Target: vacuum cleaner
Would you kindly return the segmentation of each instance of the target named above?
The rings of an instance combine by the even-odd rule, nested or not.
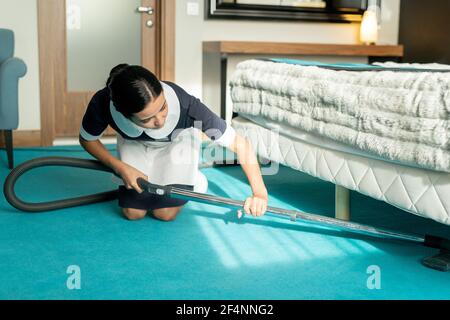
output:
[[[425,258],[420,262],[427,267],[442,271],[450,271],[450,239],[429,235],[424,236],[404,233],[357,223],[314,214],[296,210],[290,210],[268,206],[266,212],[279,217],[288,217],[294,222],[298,220],[308,223],[335,228],[357,234],[386,239],[399,240],[438,249],[439,253],[431,257]],[[15,184],[20,176],[32,169],[45,166],[57,166],[74,167],[114,173],[114,171],[97,160],[63,157],[43,157],[24,162],[11,171],[4,183],[4,195],[8,202],[18,210],[29,212],[41,212],[113,200],[118,197],[118,191],[114,190],[80,197],[37,203],[30,203],[19,199],[14,190]],[[176,198],[230,208],[243,208],[244,201],[200,193],[171,186],[164,186],[153,184],[139,177],[137,182],[144,191],[161,196]],[[206,166],[222,166],[213,163]]]

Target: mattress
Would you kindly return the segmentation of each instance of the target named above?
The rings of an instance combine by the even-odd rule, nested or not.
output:
[[[240,135],[249,139],[258,155],[329,182],[336,184],[388,203],[401,209],[416,215],[431,219],[450,226],[450,173],[441,172],[394,163],[372,157],[346,149],[340,149],[338,145],[334,147],[329,144],[321,144],[319,140],[310,140],[305,136],[299,138],[285,130],[275,131],[271,130],[242,117],[237,117],[232,120],[232,125]]]
[[[291,126],[287,124],[271,120],[261,116],[254,116],[247,114],[239,114],[240,117],[248,120],[270,130],[283,133],[283,135],[292,139],[306,142],[313,145],[318,146],[332,150],[339,151],[360,156],[408,166],[422,168],[418,165],[413,163],[407,164],[394,160],[386,159],[369,152],[366,152],[360,149],[347,144],[338,142],[323,136],[317,135]]]
[[[259,117],[289,125],[309,133],[324,137],[386,160],[438,171],[450,172],[450,70],[438,70],[394,67],[389,68],[369,65],[329,65],[321,63],[290,60],[271,59],[271,61],[251,60],[240,62],[230,82],[233,111],[242,115]]]

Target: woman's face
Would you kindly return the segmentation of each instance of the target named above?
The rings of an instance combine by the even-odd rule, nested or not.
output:
[[[153,129],[158,129],[163,127],[165,123],[168,112],[168,105],[163,92],[151,102],[147,104],[143,110],[138,113],[133,114],[131,118],[133,122],[139,126],[146,128]]]

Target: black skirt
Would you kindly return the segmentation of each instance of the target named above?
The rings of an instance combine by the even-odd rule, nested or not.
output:
[[[166,195],[157,195],[146,192],[139,193],[133,189],[127,189],[124,185],[120,185],[118,191],[118,203],[121,208],[129,208],[150,210],[164,208],[174,207],[181,206],[187,203],[189,201],[180,199],[172,198]],[[176,184],[170,184],[169,186],[186,189],[192,191],[194,186]]]

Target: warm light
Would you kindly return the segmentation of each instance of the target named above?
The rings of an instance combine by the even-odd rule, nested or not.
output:
[[[370,10],[365,11],[361,24],[360,35],[360,39],[362,43],[367,44],[374,44],[377,42],[378,38],[378,25],[377,14],[376,10],[372,10],[368,9]]]

